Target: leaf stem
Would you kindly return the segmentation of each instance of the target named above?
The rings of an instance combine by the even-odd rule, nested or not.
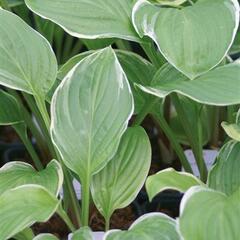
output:
[[[110,218],[108,217],[106,218],[105,219],[105,232],[107,232],[110,228]]]
[[[191,166],[188,161],[180,144],[176,138],[172,130],[169,126],[163,115],[160,112],[160,115],[153,114],[154,119],[155,119],[164,133],[170,141],[171,144],[173,148],[180,160],[183,167],[185,171],[190,173],[193,174],[193,171]]]
[[[20,123],[20,124],[13,125],[13,127],[16,131],[24,144],[33,161],[35,165],[38,170],[42,170],[43,168],[43,166],[40,159],[39,158],[33,147],[31,142],[28,137],[26,131],[26,126],[25,128],[24,124]]]
[[[47,146],[44,140],[43,141],[43,136],[35,124],[32,119],[32,117],[22,102],[22,100],[18,93],[15,90],[11,89],[7,89],[7,90],[11,95],[15,97],[19,104],[22,112],[23,112],[24,121],[31,132],[36,139],[37,144],[40,150],[41,150],[41,154],[44,160],[45,159],[47,158]],[[28,101],[27,102],[28,104]]]
[[[87,176],[82,183],[82,225],[84,226],[88,226],[89,218],[89,213],[90,197],[90,176]]]
[[[61,157],[58,151],[51,141],[51,143],[53,147],[54,155],[52,156],[56,157],[61,164],[63,169],[66,185],[66,187],[68,190],[72,207],[78,224],[79,227],[81,223],[80,213],[80,210],[78,202],[75,191],[74,192],[73,186],[71,182],[71,178],[68,170],[65,166]],[[35,97],[37,105],[42,116],[43,116],[44,122],[48,131],[48,134],[50,138],[50,118],[46,107],[45,100],[41,99],[42,98]]]
[[[206,182],[208,173],[207,169],[203,156],[202,146],[202,142],[200,142],[200,138],[196,141],[193,136],[192,131],[190,127],[191,125],[179,98],[177,94],[175,93],[173,93],[171,97],[172,97],[173,102],[179,118],[189,141],[194,155],[196,160],[197,165],[200,173],[200,177],[203,182]],[[201,122],[198,122],[198,127],[199,129],[199,124],[201,124]]]
[[[141,124],[145,118],[149,113],[153,107],[159,100],[157,97],[152,97],[150,101],[146,103],[145,104],[140,112],[137,116],[133,124],[133,126],[137,126],[141,125]]]
[[[76,230],[70,219],[67,214],[62,207],[62,205],[60,204],[58,209],[57,212],[58,214],[66,224],[71,231],[72,232],[74,232]]]

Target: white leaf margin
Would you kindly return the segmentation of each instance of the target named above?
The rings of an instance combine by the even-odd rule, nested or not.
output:
[[[58,179],[58,184],[57,191],[55,196],[58,196],[59,193],[63,183],[64,177],[63,171],[61,165],[58,161],[54,159],[50,162],[49,163],[46,168],[41,171],[43,171],[47,169],[50,165],[54,165],[54,163],[56,167],[57,165],[56,171],[57,169]],[[39,172],[30,164],[23,162],[18,161],[14,161],[6,164],[0,168],[0,174],[13,168],[17,166],[23,166],[27,168],[30,168],[37,173]],[[24,184],[21,186],[28,185],[34,185],[41,186],[40,184]],[[47,189],[46,188],[42,186],[45,189]],[[8,191],[11,189],[7,190]],[[3,192],[2,194],[4,194]]]
[[[132,21],[134,28],[141,38],[144,36],[147,36],[153,39],[159,50],[166,60],[179,71],[183,74],[188,77],[183,71],[176,66],[173,62],[169,61],[168,57],[165,55],[157,41],[157,37],[154,32],[153,29],[149,31],[146,31],[146,27],[148,26],[145,26],[144,31],[144,35],[141,35],[138,29],[135,19],[135,15],[138,10],[145,5],[150,5],[154,6],[155,5],[146,0],[138,0],[134,6],[133,8],[132,15]],[[239,25],[240,9],[239,3],[238,0],[230,0],[235,8],[235,27],[233,31],[232,38],[232,39],[225,53],[220,61],[218,62],[212,67],[210,69],[195,76],[194,79],[208,72],[214,68],[225,58],[233,43],[238,30]],[[156,15],[157,16],[153,16],[153,18],[158,16]]]
[[[114,56],[116,65],[121,72],[118,74],[123,75],[123,78],[121,78],[122,81],[126,80],[126,84],[128,88],[128,91],[131,96],[131,100],[132,106],[131,110],[126,120],[123,125],[124,126],[120,135],[119,143],[120,143],[121,137],[127,129],[129,120],[130,120],[134,112],[134,100],[133,95],[129,81],[118,59],[116,54],[112,48],[113,47],[109,46],[100,50],[98,50],[88,56],[84,58],[71,69],[59,85],[55,91],[52,98],[50,111],[51,113],[51,117],[50,134],[54,145],[58,151],[63,160],[63,156],[60,149],[54,139],[54,123],[56,122],[55,117],[55,110],[56,102],[59,91],[63,89],[65,84],[69,83],[71,79],[71,78],[80,64],[86,59],[90,58],[93,56],[100,54],[108,49],[110,49],[112,52]],[[102,165],[100,170],[94,173],[95,174],[96,174],[101,171],[114,156],[117,150],[117,148],[110,158],[104,165]],[[68,168],[75,172],[75,171],[72,167],[71,169],[68,165]],[[120,82],[119,84],[121,88],[122,83]]]

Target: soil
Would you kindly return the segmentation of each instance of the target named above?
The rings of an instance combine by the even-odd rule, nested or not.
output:
[[[111,218],[110,224],[110,228],[113,229],[118,229],[127,230],[135,220],[137,217],[132,206],[131,206],[126,207],[126,208],[118,210],[115,211]],[[105,223],[104,219],[97,210],[95,207],[92,211],[92,213],[90,219],[90,225],[92,230],[95,231],[104,231],[105,227]]]
[[[149,175],[151,175],[167,167],[174,167],[175,169],[179,169],[179,162],[177,159],[170,164],[166,164],[163,160],[159,159],[160,154],[158,142],[159,138],[159,132],[155,129],[153,129],[151,120],[148,120],[144,122],[144,126],[149,136],[151,142],[153,153],[153,159]],[[55,214],[47,223],[36,223],[33,227],[35,234],[44,233],[51,233],[55,235],[60,239],[66,239],[69,232],[68,228],[62,220]],[[117,210],[113,215],[111,219],[110,226],[111,229],[120,229],[124,230],[128,229],[131,225],[138,217],[136,213],[137,212],[131,204],[130,206],[120,210]],[[105,227],[105,222],[103,218],[100,214],[95,207],[91,211],[90,222],[90,226],[93,231],[104,231]],[[178,208],[170,210],[161,205],[157,202],[156,204],[152,204],[149,209],[145,209],[142,203],[140,207],[143,212],[162,212],[172,217],[178,217]],[[2,140],[9,143],[19,141],[18,137],[15,132],[11,127],[0,128],[0,141]],[[23,160],[32,164],[31,160],[27,153],[20,155],[18,160]],[[144,203],[149,204],[145,198]],[[145,191],[144,187],[141,191]]]
[[[65,223],[63,222],[59,216],[55,214],[48,222],[44,223],[38,223],[34,224],[32,228],[34,232],[36,235],[42,233],[51,233],[53,234],[60,239],[67,239],[68,233],[69,235],[69,230]],[[137,218],[135,214],[132,206],[128,207],[120,210],[118,210],[112,215],[110,227],[112,229],[118,229],[127,230],[134,221]],[[97,210],[96,208],[93,208],[92,211],[90,218],[90,226],[93,231],[105,231],[105,222],[103,218]]]

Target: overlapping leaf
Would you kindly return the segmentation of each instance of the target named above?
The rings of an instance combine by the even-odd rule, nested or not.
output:
[[[93,240],[91,229],[88,227],[81,227],[80,229],[75,232],[74,233],[71,239],[74,240]]]
[[[117,150],[122,135],[126,129],[129,119],[133,112],[133,99],[128,82],[115,54],[111,48],[106,48],[91,55],[85,58],[76,66],[70,71],[56,91],[52,101],[52,123],[51,130],[52,138],[59,150],[63,158],[65,164],[72,170],[80,176],[80,180],[83,181],[102,169],[113,156]]]
[[[47,40],[32,29],[19,17],[7,11],[0,9],[0,53],[1,51],[0,60],[0,84],[8,87],[26,92],[45,99],[45,96],[52,86],[55,80],[57,72],[57,64],[55,56]]]
[[[209,173],[208,182],[209,187],[218,191],[220,191],[226,194],[226,195],[230,195],[232,194],[240,188],[240,177],[239,173],[240,167],[240,142],[232,141],[228,142],[228,144],[227,142],[221,150],[217,158],[216,163]]]
[[[7,191],[0,195],[0,239],[8,239],[12,237],[23,230],[27,227],[31,226],[34,222],[44,222],[48,220],[57,209],[59,204],[58,199],[51,194],[44,188],[38,185],[25,185]]]
[[[57,240],[59,239],[55,236],[51,234],[41,234],[32,239],[35,240]]]
[[[148,137],[143,128],[139,127],[134,127],[127,130],[123,136],[118,150],[116,154],[103,170],[93,176],[92,188],[91,189],[94,202],[100,212],[106,219],[110,219],[113,212],[117,209],[123,208],[129,205],[136,197],[144,183],[149,171],[151,160],[151,146]]]
[[[160,171],[160,172],[156,174],[149,177],[148,178],[146,183],[146,187],[148,195],[150,200],[159,193],[165,190],[173,189],[181,192],[185,192],[191,188],[191,187],[200,185],[204,185],[200,180],[193,175],[187,173],[179,172],[178,172],[171,168],[168,168],[168,169]]]
[[[191,79],[201,75],[216,66],[224,58],[231,46],[235,37],[239,23],[239,5],[237,0],[200,0],[192,6],[185,7],[181,9],[171,8],[165,8],[157,6],[145,0],[139,0],[135,5],[133,11],[133,23],[136,30],[142,38],[145,35],[153,39],[162,53],[168,61],[180,71]]]
[[[109,231],[104,238],[104,240],[130,240],[134,239],[143,240],[154,240],[158,239],[165,240],[179,240],[181,239],[179,234],[176,228],[176,224],[175,220],[167,216],[160,213],[150,213],[152,214],[147,214],[141,217],[132,225],[128,231],[119,231],[117,230]]]
[[[102,38],[111,38],[113,37],[136,41],[140,40],[133,27],[131,21],[131,13],[135,0],[95,0],[94,2],[91,0],[67,0],[69,1],[61,0],[25,0],[28,7],[37,14],[43,17],[51,20],[62,27],[70,34],[76,37],[89,39]]]
[[[63,182],[63,174],[61,166],[56,160],[52,160],[44,170],[38,172],[29,164],[22,162],[11,162],[4,165],[0,170],[0,195],[6,191],[19,186],[27,184],[37,184],[42,186],[49,190],[52,194],[57,195],[58,194]]]
[[[234,240],[239,238],[239,228],[240,222],[239,218],[240,212],[240,189],[232,195],[228,196],[223,193],[213,190],[201,187],[194,187],[185,194],[183,199],[181,203],[181,210],[179,222],[179,227],[181,234],[185,240],[205,240],[214,239],[223,240],[230,239]]]
[[[0,125],[12,125],[20,123],[24,122],[23,121],[23,116],[20,109],[19,105],[15,98],[6,92],[2,90],[0,90]]]
[[[144,86],[139,86],[142,90],[149,93],[159,97],[163,98],[170,94],[174,92],[179,93],[192,99],[198,102],[210,105],[218,105],[220,106],[237,104],[240,103],[240,97],[239,93],[240,89],[240,65],[238,62],[219,67],[191,81],[186,77],[182,74],[176,70],[170,65],[166,64],[160,69],[158,71],[154,77],[152,84],[148,87]]]
[[[140,56],[131,52],[120,50],[115,50],[116,54],[121,65],[123,69],[126,74],[130,84],[134,98],[135,106],[135,113],[138,113],[145,103],[149,101],[150,97],[149,95],[145,93],[135,86],[135,83],[145,85],[149,85],[151,82],[156,71],[156,70],[152,64]],[[62,80],[73,67],[80,61],[85,57],[86,57],[93,53],[93,51],[89,51],[79,54],[72,58],[65,64],[59,69],[58,76],[58,80]]]

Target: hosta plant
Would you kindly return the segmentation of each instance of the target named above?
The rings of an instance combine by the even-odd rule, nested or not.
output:
[[[233,61],[229,55],[237,45],[233,45],[239,23],[239,5],[237,0],[199,0],[195,1],[181,0],[170,1],[124,0],[30,0],[20,1],[1,0],[0,17],[0,83],[3,87],[0,91],[0,125],[12,125],[25,145],[35,167],[23,162],[14,162],[4,165],[0,170],[0,239],[57,239],[51,233],[35,236],[30,227],[36,222],[46,222],[55,212],[63,219],[73,234],[72,239],[92,239],[92,233],[89,227],[89,212],[90,204],[94,203],[106,222],[105,240],[118,239],[183,239],[187,240],[224,239],[238,240],[239,211],[239,144],[239,112],[235,125],[231,122],[222,124],[228,135],[234,139],[223,147],[212,170],[208,173],[201,149],[208,139],[207,122],[209,106],[228,106],[229,113],[235,109],[232,105],[240,104],[240,66],[238,61]],[[171,188],[186,193],[181,204],[180,218],[176,220],[159,213],[142,216],[126,231],[115,230],[109,231],[111,216],[115,210],[126,207],[134,200],[144,184],[148,174],[151,162],[151,145],[147,134],[141,125],[147,115],[151,115],[174,149],[186,173],[177,172],[169,168],[147,179],[146,188],[150,199],[163,190]],[[201,175],[199,179],[192,175],[192,169],[183,151],[182,142],[165,116],[165,108],[169,100],[177,116],[177,120],[184,133],[184,140],[192,149]],[[82,190],[81,204],[77,199],[72,184],[74,178],[80,181]],[[61,59],[59,51],[63,30],[67,33],[67,46]],[[62,64],[62,60],[71,57],[80,44],[84,44],[89,50],[80,53]],[[141,56],[133,51],[130,41],[145,51]],[[35,20],[35,30],[27,24],[30,11]],[[12,12],[19,5],[25,7],[20,14],[24,20]],[[29,132],[34,136],[40,155],[35,150]],[[64,191],[63,200],[58,196],[62,186]],[[36,120],[37,124],[32,120],[32,114]]]

